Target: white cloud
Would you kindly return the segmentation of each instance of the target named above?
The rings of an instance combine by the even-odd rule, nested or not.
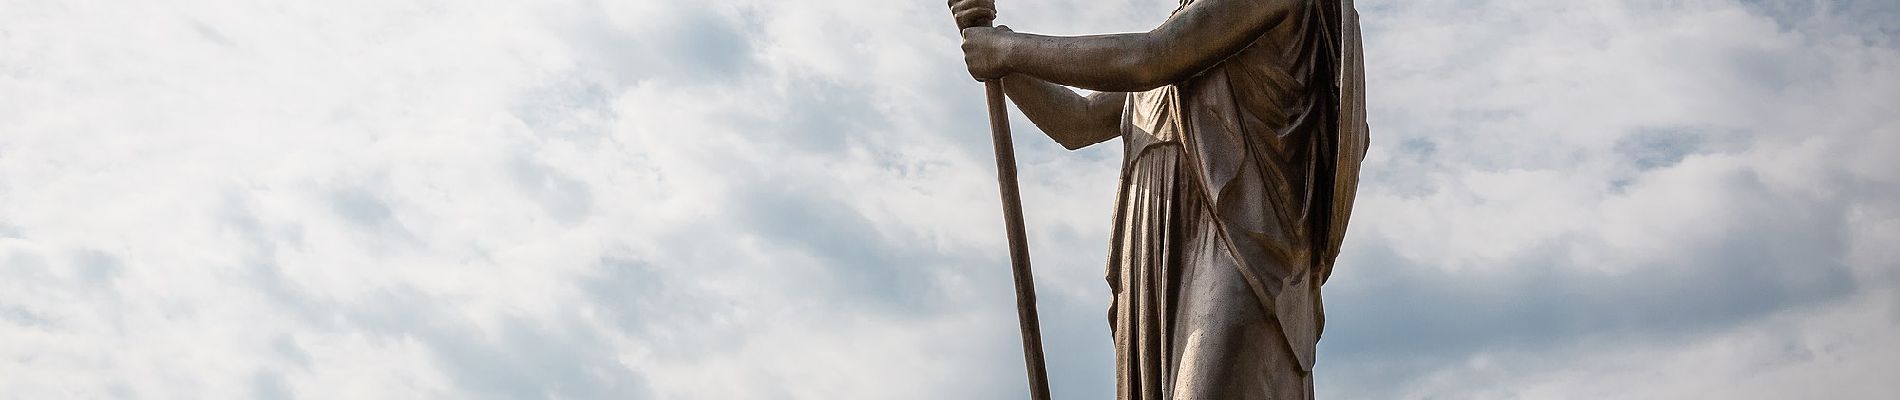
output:
[[[1888,160],[1900,122],[1881,110],[1893,107],[1900,61],[1887,32],[1856,28],[1856,15],[1817,2],[1798,15],[1770,14],[1762,8],[1722,1],[1470,4],[1366,2],[1375,144],[1353,238],[1329,298],[1344,307],[1329,307],[1338,334],[1327,345],[1336,362],[1321,390],[1350,397],[1613,397],[1672,398],[1719,389],[1717,397],[1781,398],[1800,393],[1801,382],[1825,383],[1827,397],[1874,398],[1891,384],[1847,371],[1894,372],[1895,330],[1891,250],[1869,246],[1866,236],[1889,230],[1892,197],[1900,171]],[[1824,356],[1773,358],[1781,351],[1810,352]],[[1691,367],[1700,364],[1761,366],[1750,369]],[[1864,319],[1850,328],[1839,320]],[[1359,385],[1370,375],[1379,385]],[[1760,386],[1720,385],[1746,381]]]

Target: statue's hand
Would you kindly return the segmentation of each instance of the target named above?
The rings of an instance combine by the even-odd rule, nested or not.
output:
[[[1001,52],[1004,42],[1003,33],[1010,32],[1007,27],[990,28],[997,14],[994,0],[948,0],[948,5],[964,38],[962,48],[965,53],[965,60],[971,75],[979,80],[997,79],[1007,73],[1003,66]]]
[[[1002,77],[1009,72],[1005,60],[1005,54],[1012,31],[1006,26],[992,27],[972,27],[961,30],[964,40],[961,46],[965,54],[966,66],[973,77],[980,81],[985,81]]]
[[[989,27],[997,16],[994,0],[949,0],[948,4],[955,19],[959,30],[975,27]]]

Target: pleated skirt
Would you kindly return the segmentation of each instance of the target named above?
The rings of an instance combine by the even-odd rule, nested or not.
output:
[[[1106,276],[1114,297],[1109,313],[1117,362],[1117,399],[1310,399],[1313,393],[1310,373],[1302,372],[1272,317],[1239,273],[1239,266],[1215,224],[1204,195],[1187,177],[1180,145],[1162,142],[1131,152],[1135,159],[1127,163],[1117,201],[1114,234]]]

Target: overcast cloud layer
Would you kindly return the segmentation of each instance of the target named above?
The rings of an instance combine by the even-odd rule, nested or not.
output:
[[[331,398],[978,399],[1023,397],[1025,386],[980,88],[962,73],[954,30],[940,0],[686,1],[200,1],[132,2],[0,0],[0,398]],[[1364,0],[1373,141],[1353,228],[1326,297],[1329,317],[1317,373],[1320,395],[1335,398],[1893,398],[1900,385],[1900,143],[1900,4],[1881,0],[1641,1]],[[1120,142],[1067,153],[1018,119],[1018,149],[1053,387],[1059,399],[1113,396],[1103,268]],[[1001,21],[1021,31],[1072,34],[1148,30],[1174,9],[1172,0],[1003,0]]]

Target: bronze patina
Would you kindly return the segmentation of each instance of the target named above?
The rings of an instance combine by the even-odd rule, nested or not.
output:
[[[1076,149],[1120,137],[1125,150],[1106,276],[1114,298],[1108,314],[1117,360],[1118,399],[1311,399],[1315,350],[1324,322],[1320,288],[1330,275],[1345,233],[1368,140],[1358,17],[1351,0],[1185,0],[1164,23],[1149,32],[1068,37],[1027,34],[989,25],[996,16],[994,0],[949,0],[962,35],[968,72],[977,79],[997,83],[1039,129],[1066,148]],[[1083,97],[1067,87],[1096,91]]]

